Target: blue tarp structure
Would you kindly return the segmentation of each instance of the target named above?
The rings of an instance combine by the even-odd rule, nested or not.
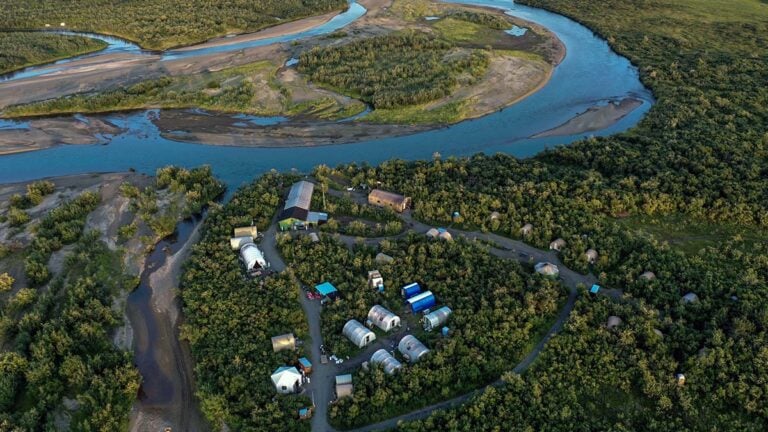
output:
[[[590,293],[593,294],[597,294],[599,291],[601,287],[599,285],[595,284],[594,283],[590,290]]]
[[[338,294],[337,289],[329,282],[324,282],[315,286],[315,288],[319,294],[332,298],[335,298]]]
[[[419,284],[415,282],[410,284],[409,284],[401,288],[401,295],[405,298],[407,299],[411,297],[420,293],[421,292],[421,288]]]

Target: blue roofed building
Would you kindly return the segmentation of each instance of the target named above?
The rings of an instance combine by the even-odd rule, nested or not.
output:
[[[324,297],[327,297],[335,300],[338,296],[338,290],[329,282],[323,282],[323,283],[316,285],[315,288],[318,293]]]

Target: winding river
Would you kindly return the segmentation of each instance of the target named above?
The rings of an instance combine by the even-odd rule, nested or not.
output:
[[[551,79],[542,89],[511,107],[475,120],[407,136],[368,140],[352,144],[291,148],[264,148],[224,147],[176,142],[162,137],[149,119],[154,113],[150,110],[101,116],[127,130],[112,138],[108,145],[61,146],[43,150],[0,157],[0,183],[30,180],[38,178],[92,172],[123,171],[132,168],[144,173],[153,173],[159,167],[171,164],[192,167],[209,163],[217,175],[231,187],[235,187],[271,169],[308,171],[317,164],[334,165],[351,162],[367,162],[373,164],[392,158],[412,159],[428,159],[438,151],[443,157],[502,152],[521,157],[531,156],[549,147],[566,144],[594,135],[608,135],[627,130],[636,124],[650,108],[653,102],[652,93],[641,84],[637,69],[626,59],[613,52],[607,43],[587,28],[565,17],[539,9],[518,5],[509,0],[461,0],[457,3],[503,8],[507,14],[540,24],[554,32],[566,46],[567,54],[564,60],[554,71]],[[535,138],[531,136],[562,124],[591,107],[632,96],[643,104],[613,125],[597,132],[566,136]],[[174,50],[161,54],[164,58],[200,55],[216,50],[220,51],[294,40],[332,32],[352,22],[367,11],[352,1],[350,9],[324,24],[306,31],[276,38],[196,49]],[[21,79],[39,72],[39,68],[28,68],[10,79]],[[0,128],[24,127],[24,121],[0,121]],[[134,50],[123,40],[110,49]]]

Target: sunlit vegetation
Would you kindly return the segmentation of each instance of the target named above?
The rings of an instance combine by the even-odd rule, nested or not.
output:
[[[303,115],[330,119],[347,117],[362,111],[366,107],[361,102],[354,102],[344,105],[329,96],[295,103],[291,95],[293,89],[276,78],[278,66],[269,61],[261,61],[240,66],[224,69],[220,71],[172,77],[164,77],[145,81],[126,87],[122,87],[95,93],[84,93],[7,108],[2,113],[8,117],[46,115],[53,114],[115,111],[154,108],[201,108],[213,111],[270,116],[279,115]],[[262,87],[260,82],[268,83]]]
[[[60,59],[100,50],[108,46],[104,42],[81,36],[65,35],[46,33],[20,32],[0,32],[0,74],[9,72],[29,66],[50,62]]]
[[[301,54],[298,70],[308,75],[312,81],[325,84],[343,93],[362,99],[377,108],[394,108],[425,103],[449,95],[459,84],[459,75],[468,75],[476,80],[484,74],[489,63],[488,54],[482,51],[459,52],[449,43],[420,32],[409,32],[401,34],[382,36],[360,40],[336,47],[316,48]]]
[[[54,425],[69,424],[72,430],[117,430],[126,429],[130,407],[138,391],[139,378],[129,353],[117,350],[112,344],[109,334],[120,322],[119,314],[112,309],[113,296],[119,291],[131,288],[135,280],[124,275],[120,253],[111,251],[100,241],[97,233],[83,233],[85,218],[100,201],[96,194],[86,192],[50,211],[35,228],[35,237],[26,254],[25,269],[27,282],[34,287],[50,281],[44,289],[20,287],[9,293],[5,286],[0,291],[0,309],[0,340],[5,348],[0,354],[0,425],[3,430],[34,430],[55,429]],[[74,247],[64,261],[62,272],[53,278],[47,265],[52,252],[69,243]],[[29,185],[30,192],[46,188],[46,184]],[[3,273],[0,279],[12,286],[14,279]]]
[[[203,0],[173,0],[162,2],[151,0],[139,0],[128,2],[118,2],[107,0],[12,0],[4,2],[2,27],[9,29],[41,29],[47,24],[58,26],[63,22],[67,28],[115,35],[135,41],[147,48],[162,49],[199,42],[228,33],[250,32],[305,17],[343,9],[347,6],[345,0],[261,0],[257,2],[242,0],[233,0],[225,2],[211,2]]]
[[[196,367],[197,389],[203,413],[214,426],[224,422],[233,430],[261,430],[284,431],[308,430],[309,424],[298,421],[298,408],[312,404],[307,397],[277,396],[269,377],[276,367],[295,362],[300,355],[293,352],[272,353],[270,337],[291,332],[306,341],[308,337],[307,325],[298,300],[299,288],[288,273],[270,278],[263,284],[257,279],[245,278],[237,253],[231,250],[229,243],[233,228],[254,223],[261,229],[266,228],[278,206],[283,189],[290,184],[290,178],[268,174],[252,184],[238,190],[226,207],[213,206],[203,226],[202,241],[194,247],[182,279],[181,295],[183,300],[186,323],[182,331],[183,337],[189,340]]]

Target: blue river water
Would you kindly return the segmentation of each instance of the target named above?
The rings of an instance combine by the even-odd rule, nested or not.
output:
[[[428,159],[438,151],[443,157],[502,152],[519,157],[529,157],[547,148],[566,144],[594,135],[604,136],[624,131],[635,125],[652,106],[653,95],[641,84],[637,70],[629,61],[613,52],[607,43],[587,28],[565,17],[539,9],[516,5],[510,0],[462,0],[457,2],[501,8],[508,14],[537,23],[553,31],[566,46],[567,54],[564,60],[554,71],[550,81],[540,90],[511,107],[475,120],[407,136],[368,140],[352,144],[293,148],[255,148],[214,146],[177,142],[162,138],[149,119],[154,113],[149,111],[105,115],[101,117],[127,129],[124,133],[114,136],[108,145],[68,145],[32,152],[0,156],[0,183],[30,180],[45,177],[94,172],[123,171],[131,168],[151,174],[159,167],[172,164],[188,167],[210,164],[217,175],[231,187],[235,187],[271,169],[308,171],[317,164],[334,165],[351,162],[365,162],[376,164],[388,159]],[[613,125],[601,131],[575,135],[532,139],[532,135],[556,127],[592,106],[625,98],[633,97],[643,101],[642,105]],[[331,32],[354,20],[353,16],[364,13],[355,7],[355,12],[343,19],[300,33],[281,38],[280,42]],[[25,122],[0,121],[0,128],[23,127]],[[266,121],[278,122],[283,119],[277,118]],[[172,50],[163,55],[175,55]]]

